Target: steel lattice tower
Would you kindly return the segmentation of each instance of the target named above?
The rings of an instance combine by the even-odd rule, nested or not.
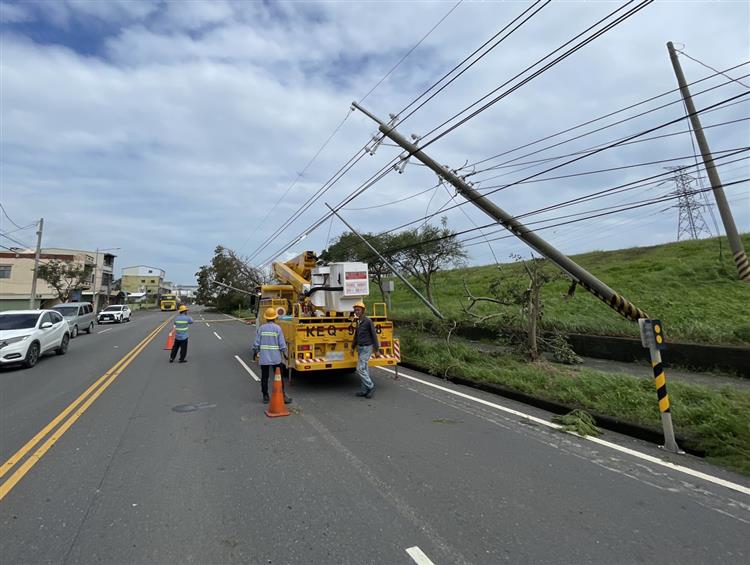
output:
[[[686,172],[686,167],[667,167],[667,169],[674,172],[673,181],[676,189],[671,193],[678,197],[678,204],[673,207],[678,209],[678,231],[677,238],[679,242],[684,234],[690,239],[698,239],[703,232],[710,237],[711,233],[701,211],[705,205],[699,201],[695,196],[695,189],[693,184],[697,179]]]

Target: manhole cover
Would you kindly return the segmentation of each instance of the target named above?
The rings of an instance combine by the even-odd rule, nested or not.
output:
[[[173,411],[182,413],[187,412],[191,412],[204,409],[216,407],[215,403],[200,402],[202,403],[190,404],[185,404],[174,406],[172,409]]]

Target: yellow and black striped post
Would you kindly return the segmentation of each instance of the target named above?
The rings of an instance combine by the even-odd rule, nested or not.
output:
[[[664,372],[660,352],[656,347],[649,347],[650,352],[651,362],[653,368],[654,382],[656,388],[664,435],[664,449],[676,453],[682,453],[676,442],[671,416],[669,397],[667,391],[666,376]]]
[[[649,349],[655,385],[656,389],[664,436],[664,449],[674,453],[682,453],[676,442],[671,416],[669,396],[667,390],[666,376],[664,372],[660,352],[665,346],[662,324],[659,320],[639,319],[643,345]]]

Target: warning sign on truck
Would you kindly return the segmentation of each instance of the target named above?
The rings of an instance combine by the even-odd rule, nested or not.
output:
[[[345,274],[344,288],[343,290],[344,296],[365,296],[369,294],[369,284],[367,271],[347,271]]]

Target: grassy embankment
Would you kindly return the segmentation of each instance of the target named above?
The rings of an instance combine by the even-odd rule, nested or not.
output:
[[[455,338],[451,339],[451,344],[421,337],[415,331],[400,331],[403,358],[434,375],[461,377],[475,381],[491,383],[597,414],[610,416],[626,422],[637,424],[660,430],[661,426],[654,385],[650,379],[638,379],[631,376],[606,374],[582,368],[542,363],[528,363],[505,353],[477,355],[474,347]],[[750,412],[750,393],[726,387],[720,390],[671,381],[668,385],[676,434],[685,438],[689,447],[705,451],[708,459],[750,476],[750,423],[747,417]]]
[[[726,238],[722,241],[724,261],[719,261],[719,241],[714,238],[708,240],[686,241],[651,247],[635,248],[606,252],[593,252],[574,256],[574,260],[653,317],[663,321],[668,339],[703,343],[750,344],[750,285],[738,281]],[[578,288],[572,301],[565,299],[569,281],[558,280],[543,287],[545,307],[542,329],[557,329],[561,331],[632,337],[639,337],[637,324],[627,321],[583,289]],[[489,284],[500,275],[496,266],[482,266],[439,273],[436,277],[435,300],[442,313],[452,319],[471,321],[461,312],[460,304],[464,297],[463,280],[475,296],[486,296]],[[401,319],[433,319],[431,313],[397,280],[390,314]],[[494,311],[492,305],[482,304],[475,311],[486,314]],[[745,249],[750,250],[750,234],[743,234]],[[513,272],[519,265],[502,265],[505,272]]]

